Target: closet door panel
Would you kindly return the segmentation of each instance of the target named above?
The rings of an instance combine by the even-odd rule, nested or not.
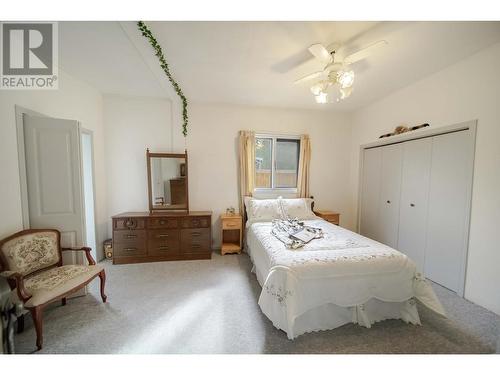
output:
[[[465,248],[465,241],[468,230],[466,226],[468,214],[468,205],[472,163],[471,150],[467,131],[465,131],[432,137],[433,147],[429,199],[429,212],[427,230],[428,236],[424,270],[427,277],[432,280],[454,291],[460,291],[462,281],[462,261]]]
[[[428,202],[432,149],[432,137],[403,143],[403,160],[401,189],[400,212],[400,218],[398,242],[398,249],[405,254],[416,263],[421,272],[424,268],[425,253],[427,234],[427,222]]]
[[[363,158],[362,194],[361,206],[360,229],[360,234],[372,239],[377,240],[377,229],[380,194],[381,168],[381,148],[364,149]]]
[[[396,248],[397,244],[399,223],[399,210],[401,182],[402,156],[402,143],[382,147],[381,189],[380,196],[380,205],[377,236],[377,240],[389,246]]]

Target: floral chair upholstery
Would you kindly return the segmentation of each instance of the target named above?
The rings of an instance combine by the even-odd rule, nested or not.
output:
[[[107,297],[104,293],[105,279],[105,271],[103,266],[96,264],[90,253],[91,249],[87,247],[77,248],[60,248],[60,232],[56,230],[46,230],[24,230],[0,241],[0,267],[1,275],[9,278],[18,298],[31,313],[34,321],[37,334],[37,347],[41,350],[43,341],[42,328],[42,312],[44,307],[53,302],[59,300],[65,305],[67,296],[83,287],[99,275],[101,282],[101,296],[104,303]],[[89,265],[62,265],[62,251],[84,251]]]

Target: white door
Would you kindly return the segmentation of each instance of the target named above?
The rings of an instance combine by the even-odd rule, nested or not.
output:
[[[24,142],[29,218],[29,228],[55,228],[61,232],[61,243],[63,247],[82,246],[84,242],[84,225],[79,130],[79,125],[77,121],[31,116],[25,114],[23,119]],[[63,259],[64,264],[82,264],[84,257],[82,252],[65,252]]]
[[[400,217],[398,241],[398,249],[405,254],[416,263],[418,268],[423,272],[424,266],[425,253],[427,234],[427,219],[429,187],[432,151],[432,138],[427,138],[416,140],[403,143],[403,161],[401,191],[400,208]]]
[[[362,169],[363,171],[361,193],[362,195],[360,211],[360,234],[369,238],[376,240],[378,232],[377,228],[380,197],[381,165],[382,160],[381,157],[381,147],[377,148],[367,149],[363,151],[363,162]]]
[[[470,194],[472,163],[472,150],[468,130],[433,137],[433,146],[429,198],[429,209],[427,230],[428,236],[424,272],[428,278],[452,290],[460,293],[463,287],[464,273],[463,269],[466,256],[468,229],[468,213],[470,201]]]
[[[402,144],[395,144],[382,147],[381,179],[380,198],[379,203],[380,205],[378,223],[377,240],[378,241],[396,249],[397,245],[399,222],[399,210],[401,182],[402,156]]]

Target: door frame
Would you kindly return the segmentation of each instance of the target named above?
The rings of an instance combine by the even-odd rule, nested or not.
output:
[[[28,194],[27,178],[25,153],[24,130],[24,125],[23,116],[25,115],[41,117],[53,117],[15,104],[16,136],[17,134],[18,162],[20,188],[21,200],[21,206],[23,229],[30,229]],[[84,130],[92,134],[92,159],[93,167],[95,166],[94,157],[93,140],[94,140],[92,131],[86,129]],[[94,204],[94,215],[95,213],[95,177],[93,174]],[[78,124],[78,134],[81,134],[83,129],[79,121],[75,120]],[[83,181],[82,161],[80,156],[80,163],[79,167],[82,180]],[[86,227],[84,224],[83,228],[82,239],[86,239]],[[81,140],[79,140],[78,145],[79,154],[81,155]],[[83,182],[80,188],[80,193],[83,198]],[[85,223],[85,212],[84,207],[82,207],[83,219]],[[94,216],[94,226],[96,226],[96,221]],[[97,231],[95,230],[97,243]],[[82,200],[82,206],[84,203]]]
[[[82,127],[80,122],[80,134],[85,134],[90,136],[91,140],[91,152],[92,174],[92,184],[94,219],[94,224],[93,222],[95,237],[95,242],[96,248],[94,249],[95,255],[94,253],[96,261],[98,257],[97,248],[99,242],[98,239],[97,222],[96,207],[97,209],[96,200],[96,194],[95,171],[94,144],[94,133],[92,130]],[[81,165],[82,181],[84,181],[83,169],[83,157],[80,157]],[[86,219],[85,200],[83,203],[84,208],[83,210],[84,220],[86,223]],[[86,226],[84,226],[84,234],[86,239],[87,231]],[[81,138],[80,140],[80,150],[81,148]],[[83,187],[84,182],[83,182],[82,187],[83,190]]]
[[[474,178],[476,138],[478,120],[476,119],[447,126],[427,128],[400,134],[395,136],[385,138],[372,142],[360,145],[359,152],[358,194],[357,199],[357,209],[356,232],[359,233],[360,229],[362,193],[363,163],[363,156],[364,150],[413,140],[441,135],[467,130],[469,135],[469,143],[471,159],[469,161],[472,167],[470,171],[469,182],[467,188],[467,196],[465,222],[465,228],[467,228],[467,232],[465,236],[461,254],[460,277],[460,284],[457,293],[461,297],[465,298],[465,288],[467,276],[467,270],[470,228],[470,222],[472,206],[472,199]]]

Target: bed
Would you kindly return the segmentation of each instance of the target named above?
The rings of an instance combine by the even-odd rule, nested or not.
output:
[[[271,321],[275,327],[284,331],[291,340],[304,333],[333,329],[348,323],[354,323],[369,328],[376,322],[388,319],[399,319],[412,324],[420,324],[416,300],[438,313],[445,316],[445,311],[433,291],[431,286],[417,269],[413,261],[399,251],[340,227],[329,223],[313,214],[310,208],[310,201],[306,199],[273,200],[259,200],[247,198],[245,203],[248,219],[246,223],[246,249],[253,263],[253,270],[262,288],[258,303],[262,311]],[[316,239],[297,249],[290,249],[271,233],[272,221],[283,214],[283,209],[289,217],[298,217],[307,225],[322,229],[324,237]]]

